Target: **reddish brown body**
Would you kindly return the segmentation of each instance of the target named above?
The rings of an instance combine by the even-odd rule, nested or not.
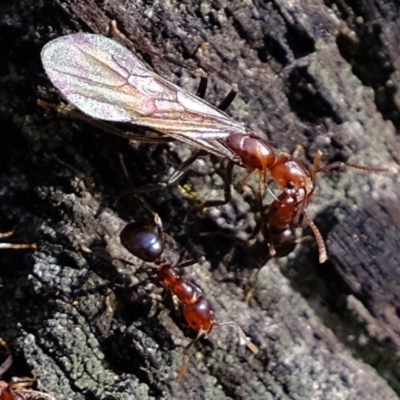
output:
[[[29,398],[27,397],[22,396],[24,395],[19,394],[10,388],[8,387],[9,385],[8,384],[6,385],[8,386],[3,389],[0,388],[0,400],[26,400]]]
[[[176,269],[180,265],[172,266],[161,258],[164,246],[162,235],[161,224],[158,215],[155,215],[156,226],[151,226],[138,223],[131,223],[125,226],[120,235],[121,242],[126,249],[134,255],[144,260],[152,262],[158,267],[157,272],[157,277],[161,284],[173,294],[178,301],[181,307],[183,315],[188,326],[197,332],[197,336],[186,347],[184,351],[185,358],[181,369],[176,379],[181,379],[186,373],[188,366],[188,357],[189,351],[198,340],[203,337],[211,331],[215,324],[215,313],[211,302],[204,296],[202,291],[195,283],[179,274]],[[234,321],[218,324],[221,325],[228,325],[234,327],[243,341],[254,354],[258,354],[258,348],[247,338],[242,330]]]
[[[308,195],[313,192],[314,188],[313,180],[310,173],[301,161],[287,154],[276,155],[275,151],[269,144],[259,137],[252,134],[231,134],[226,138],[226,142],[231,149],[239,156],[243,166],[252,171],[256,171],[265,174],[269,174],[278,186],[283,189],[293,188],[297,189],[304,188]]]
[[[269,248],[270,256],[281,257],[288,255],[295,247],[297,242],[295,230],[301,222],[302,215],[299,211],[299,204],[301,204],[297,191],[294,189],[287,189],[281,193],[281,195],[268,206],[266,208],[263,216],[262,225],[263,234]]]
[[[285,154],[276,155],[274,149],[266,142],[254,135],[248,134],[231,134],[226,140],[229,147],[240,157],[242,165],[250,170],[259,172],[265,182],[268,174],[282,191],[276,199],[262,211],[262,231],[271,256],[281,257],[289,254],[294,248],[297,242],[295,231],[301,224],[305,216],[316,237],[320,251],[320,262],[324,262],[326,258],[326,250],[321,236],[318,229],[306,215],[306,210],[315,188],[315,178],[320,158],[319,154],[315,159],[312,171],[308,170],[301,161],[292,156]]]
[[[269,144],[259,137],[253,134],[231,134],[226,139],[227,144],[240,159],[240,163],[246,168],[252,171],[257,171],[264,172],[269,171],[275,160],[275,153],[273,149]]]
[[[181,304],[184,317],[188,325],[197,332],[202,332],[206,333],[210,332],[214,325],[215,319],[215,313],[211,304],[203,295],[199,287],[189,280],[188,280],[177,274],[175,270],[173,270],[170,264],[164,262],[164,260],[154,261],[159,264],[158,277],[161,283],[175,295]]]
[[[211,304],[204,296],[200,288],[189,280],[177,273],[173,266],[160,257],[163,250],[163,243],[161,235],[157,227],[151,226],[144,226],[138,223],[129,223],[122,231],[120,235],[121,242],[128,251],[145,261],[150,261],[155,263],[158,267],[157,276],[162,285],[168,289],[177,299],[181,306],[183,315],[188,325],[197,332],[205,334],[210,332],[214,325],[215,319],[215,313]]]

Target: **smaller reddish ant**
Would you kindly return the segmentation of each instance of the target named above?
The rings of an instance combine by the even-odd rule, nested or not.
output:
[[[317,152],[314,158],[314,161],[310,171],[307,170],[302,162],[293,156],[285,155],[278,156],[277,161],[274,166],[270,171],[274,179],[279,185],[283,189],[279,196],[270,204],[262,209],[262,219],[261,226],[263,234],[269,248],[270,257],[283,257],[289,254],[301,240],[297,238],[295,230],[305,221],[311,229],[315,237],[318,246],[319,254],[319,262],[324,263],[328,257],[324,240],[319,230],[307,213],[307,208],[314,193],[316,186],[316,175],[320,172],[327,172],[334,169],[340,169],[345,167],[358,169],[370,172],[385,172],[389,169],[365,166],[349,163],[339,162],[335,162],[328,164],[321,168],[319,166],[322,156],[322,152]]]
[[[165,288],[169,290],[178,301],[181,307],[184,318],[189,327],[195,331],[197,335],[186,347],[184,351],[184,363],[178,375],[177,380],[181,379],[186,373],[188,366],[188,359],[189,351],[200,338],[207,336],[216,324],[215,321],[215,312],[211,303],[204,295],[201,289],[194,283],[177,272],[176,268],[187,266],[193,263],[192,261],[178,264],[173,266],[161,257],[164,249],[164,241],[162,235],[162,228],[161,221],[156,213],[155,215],[155,225],[148,225],[137,222],[133,222],[126,225],[120,233],[120,239],[122,244],[130,253],[146,262],[152,262],[158,267],[157,274],[158,279]],[[218,325],[230,325],[236,328],[240,337],[254,354],[258,354],[258,348],[251,342],[247,338],[239,326],[233,322],[227,323],[218,323]]]
[[[54,400],[56,399],[52,396],[35,390],[29,389],[34,385],[37,380],[37,375],[35,371],[32,371],[32,378],[25,377],[21,378],[12,378],[12,382],[0,381],[0,400]],[[5,348],[8,355],[4,362],[0,366],[0,378],[11,366],[13,361],[12,357],[11,352],[7,344],[4,340],[0,338],[0,344]]]

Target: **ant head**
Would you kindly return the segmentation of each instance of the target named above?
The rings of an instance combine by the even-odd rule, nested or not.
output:
[[[120,233],[120,239],[122,244],[130,253],[144,261],[151,262],[160,257],[164,249],[164,242],[159,227],[138,222],[134,222],[126,225]]]

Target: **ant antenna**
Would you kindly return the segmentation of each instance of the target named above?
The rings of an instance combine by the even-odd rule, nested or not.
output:
[[[201,330],[193,340],[185,347],[184,352],[184,358],[182,366],[176,378],[179,382],[186,374],[188,369],[189,361],[189,357],[192,350],[197,342],[204,336],[208,333],[202,330]],[[238,324],[233,321],[228,322],[216,323],[216,325],[221,326],[228,326],[232,327],[236,330],[240,340],[239,343],[241,344],[245,344],[253,354],[257,355],[260,349],[254,344],[249,339],[245,334]]]
[[[222,326],[228,326],[232,327],[236,330],[240,340],[239,343],[241,344],[245,344],[253,354],[257,355],[259,351],[259,348],[253,343],[250,340],[245,334],[244,332],[237,323],[233,321],[229,321],[229,322],[218,323],[215,325]]]
[[[315,237],[317,244],[319,252],[319,263],[324,263],[328,259],[327,252],[323,237],[322,236],[318,228],[313,221],[308,215],[305,210],[303,212],[305,220],[311,229]]]
[[[326,165],[320,168],[317,172],[326,172],[330,171],[334,169],[351,168],[357,169],[369,172],[390,172],[390,168],[385,168],[369,166],[365,166],[351,163],[346,163],[341,161],[337,161]]]
[[[185,348],[183,352],[183,356],[184,356],[182,365],[180,369],[176,378],[179,382],[186,374],[188,369],[189,363],[189,357],[192,350],[194,346],[201,338],[202,337],[206,335],[206,331],[200,330],[197,335]]]

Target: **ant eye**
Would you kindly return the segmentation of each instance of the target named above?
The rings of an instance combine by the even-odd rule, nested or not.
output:
[[[194,330],[198,330],[198,324],[195,320],[191,320],[189,324],[192,328]]]

